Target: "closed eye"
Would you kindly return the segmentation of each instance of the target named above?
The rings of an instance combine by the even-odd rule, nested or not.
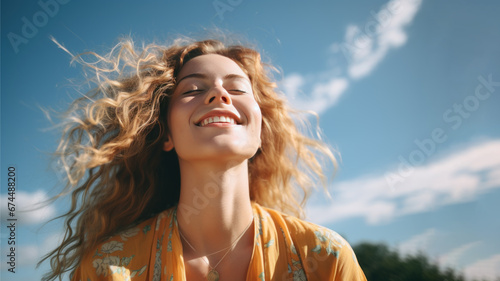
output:
[[[233,90],[229,90],[229,92],[234,92],[243,94],[248,93],[246,91],[237,89],[231,89]]]
[[[205,91],[201,89],[197,89],[195,90],[190,90],[183,93],[182,95],[192,94],[193,93]]]

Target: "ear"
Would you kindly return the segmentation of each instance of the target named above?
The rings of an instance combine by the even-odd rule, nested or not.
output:
[[[172,141],[170,137],[167,137],[167,138],[164,143],[163,146],[163,150],[167,152],[172,150],[174,147],[173,141]]]

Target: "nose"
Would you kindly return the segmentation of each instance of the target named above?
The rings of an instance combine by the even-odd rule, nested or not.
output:
[[[229,105],[232,103],[230,95],[222,86],[218,85],[216,85],[209,90],[205,99],[205,103],[208,104],[215,102],[218,102],[223,103]]]

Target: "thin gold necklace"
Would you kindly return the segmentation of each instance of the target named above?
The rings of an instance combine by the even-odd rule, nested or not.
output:
[[[204,260],[210,268],[209,272],[205,278],[209,281],[218,281],[219,279],[219,274],[216,268],[229,253],[243,236],[249,228],[254,220],[252,215],[252,219],[248,225],[245,229],[236,239],[230,246],[207,255],[203,258],[203,262]],[[213,268],[210,264],[207,257],[223,251],[225,250],[227,249],[226,253],[223,256],[215,266]],[[186,243],[190,246],[193,251],[197,253],[198,251],[193,247],[182,233],[179,227],[179,233],[180,235]]]

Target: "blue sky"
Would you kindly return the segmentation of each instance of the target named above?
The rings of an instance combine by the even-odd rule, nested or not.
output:
[[[58,223],[41,224],[64,210],[66,204],[61,202],[34,212],[28,210],[34,204],[55,194],[58,176],[49,163],[48,153],[55,148],[58,136],[38,107],[48,107],[62,111],[74,95],[69,80],[81,78],[81,68],[69,65],[70,57],[48,39],[53,36],[73,53],[88,51],[104,52],[112,47],[120,36],[130,35],[138,42],[165,42],[181,35],[199,36],[207,28],[217,27],[242,36],[258,46],[266,58],[282,69],[280,87],[295,107],[319,112],[321,127],[329,144],[337,149],[342,157],[339,172],[328,188],[333,198],[327,201],[320,191],[313,195],[308,206],[308,219],[338,231],[353,244],[363,241],[383,242],[404,253],[423,251],[442,266],[451,266],[471,277],[500,277],[500,220],[496,217],[500,210],[500,38],[498,17],[500,6],[496,1],[432,1],[428,0],[356,1],[186,1],[182,3],[171,1],[109,1],[42,0],[38,1],[3,1],[1,5],[1,189],[2,250],[1,277],[6,280],[32,280],[46,269],[34,270],[37,258],[56,245],[61,229]],[[16,166],[17,186],[17,267],[15,276],[7,271],[6,259],[7,168]],[[53,3],[45,8],[40,3]]]

